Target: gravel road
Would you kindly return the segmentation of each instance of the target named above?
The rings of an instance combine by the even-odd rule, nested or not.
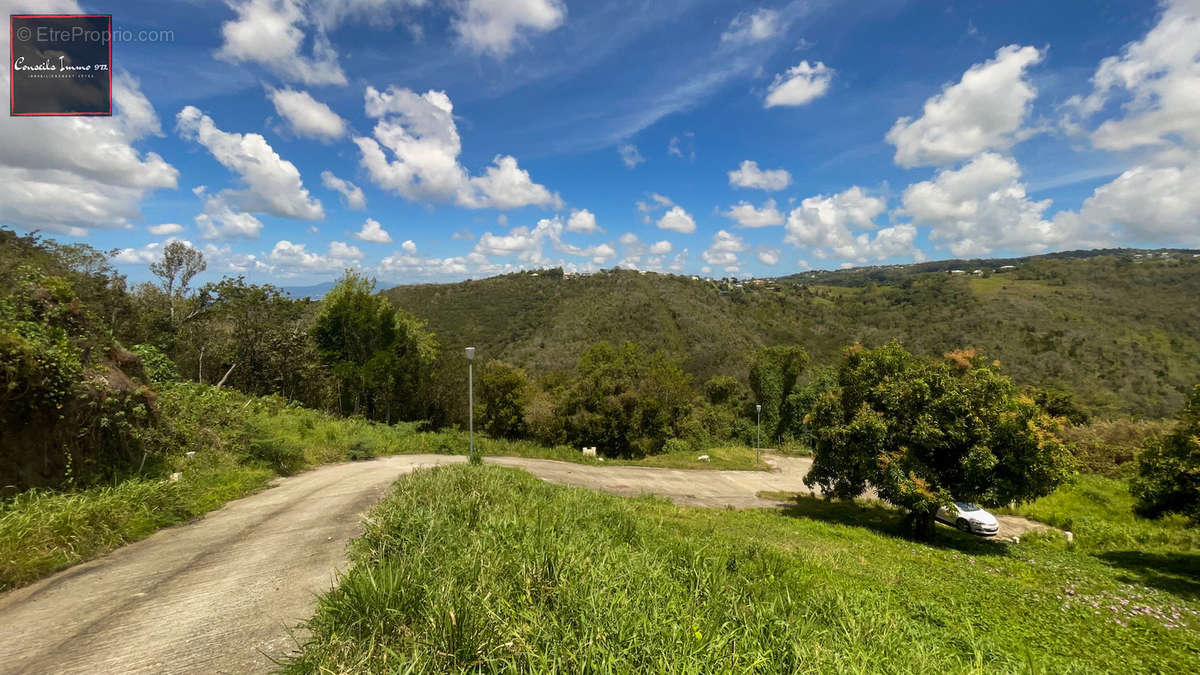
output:
[[[273,488],[233,502],[190,524],[169,528],[98,559],[71,568],[0,597],[0,673],[247,673],[271,670],[272,661],[295,646],[292,629],[312,613],[315,596],[327,590],[345,563],[346,543],[360,532],[361,516],[384,496],[396,478],[419,467],[462,462],[462,456],[414,455],[331,465],[279,480]],[[771,457],[773,472],[682,470],[621,466],[589,466],[556,461],[491,457],[489,463],[525,469],[550,482],[577,485],[624,495],[659,494],[683,505],[749,507],[775,505],[756,496],[760,491],[798,491],[811,463],[803,458]],[[1039,523],[1003,522],[1001,536],[1011,536]]]

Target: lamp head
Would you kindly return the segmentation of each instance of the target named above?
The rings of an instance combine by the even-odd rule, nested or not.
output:
[[[469,361],[473,361],[475,354],[475,347],[466,347],[465,351],[467,360]]]
[[[761,404],[756,404],[756,412],[761,412]]]

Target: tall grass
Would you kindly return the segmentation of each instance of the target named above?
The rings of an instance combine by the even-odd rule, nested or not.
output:
[[[1148,553],[1166,551],[1200,551],[1200,529],[1190,526],[1184,516],[1169,516],[1159,520],[1151,520],[1136,516],[1133,511],[1134,501],[1126,481],[1095,475],[1083,475],[1047,496],[1011,510],[1017,514],[1073,532],[1078,546],[1089,552],[1135,550]]]
[[[658,499],[629,499],[547,484],[523,472],[495,467],[454,466],[422,471],[400,479],[393,494],[367,517],[365,535],[352,545],[352,565],[335,589],[321,597],[300,655],[284,666],[290,673],[385,672],[760,672],[1194,672],[1200,664],[1199,607],[1194,601],[1150,588],[1131,590],[1106,566],[1052,546],[989,544],[949,531],[937,547],[914,543],[855,522],[901,517],[881,508],[859,519],[860,506],[825,505],[811,517],[763,511],[738,512],[680,508]],[[1074,598],[1124,594],[1163,611],[1154,618],[1133,618],[1062,601],[1063,592]]]

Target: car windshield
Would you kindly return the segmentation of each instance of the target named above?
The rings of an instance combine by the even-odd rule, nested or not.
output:
[[[982,509],[980,507],[971,503],[963,502],[955,502],[955,505],[960,512],[965,512],[978,511]]]

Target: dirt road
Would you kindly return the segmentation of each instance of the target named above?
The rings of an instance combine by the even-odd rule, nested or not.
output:
[[[346,543],[359,533],[361,515],[385,495],[395,478],[417,467],[462,462],[462,457],[417,455],[327,466],[278,481],[276,487],[232,503],[192,523],[160,531],[149,538],[0,597],[0,673],[245,673],[271,670],[271,658],[285,655],[295,644],[288,631],[312,614],[314,596],[328,589],[345,560]],[[777,472],[693,471],[621,466],[594,466],[520,458],[491,458],[487,462],[525,469],[546,480],[628,495],[656,493],[684,505],[749,507],[773,505],[755,496],[760,491],[804,491],[802,479],[811,464],[807,459],[772,457]]]

